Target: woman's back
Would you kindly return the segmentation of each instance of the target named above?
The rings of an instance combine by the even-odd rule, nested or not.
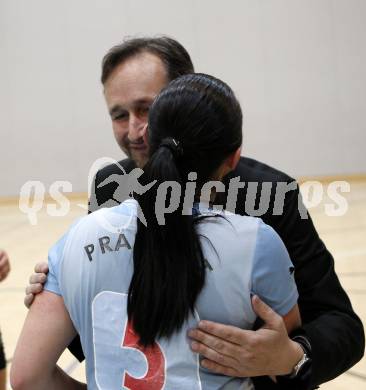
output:
[[[144,348],[137,344],[139,339],[127,317],[127,297],[134,268],[133,251],[137,226],[137,202],[132,199],[113,209],[102,209],[80,220],[52,249],[49,257],[50,275],[45,289],[61,293],[72,320],[81,338],[87,366],[88,388],[119,389],[122,385],[130,389],[175,389],[250,389],[250,380],[227,377],[210,373],[199,366],[199,356],[190,350],[187,331],[197,325],[198,320],[205,319],[251,329],[256,318],[250,303],[250,293],[256,293],[269,303],[277,312],[284,315],[296,304],[297,294],[293,278],[289,271],[291,264],[286,249],[274,231],[259,219],[224,213],[221,217],[201,204],[199,208],[201,213],[214,216],[198,223],[197,228],[206,265],[205,283],[196,301],[195,314],[190,316],[181,329],[168,338],[162,336],[151,346]]]

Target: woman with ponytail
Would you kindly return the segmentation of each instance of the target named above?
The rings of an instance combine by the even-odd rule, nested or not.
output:
[[[140,181],[140,185],[152,187],[147,191],[113,208],[100,210],[78,221],[49,252],[50,274],[44,292],[37,297],[28,314],[15,354],[12,372],[13,389],[83,389],[84,385],[72,379],[56,366],[57,359],[78,331],[80,335],[86,359],[88,389],[115,389],[148,390],[253,389],[251,378],[238,378],[214,374],[200,366],[199,356],[191,350],[187,332],[203,318],[251,330],[257,318],[251,306],[251,294],[258,295],[283,317],[289,332],[301,324],[297,303],[297,292],[292,271],[292,265],[284,245],[276,233],[259,219],[232,214],[214,207],[216,192],[222,191],[220,179],[234,169],[240,157],[242,138],[242,114],[240,106],[232,90],[222,81],[204,74],[190,74],[175,79],[157,96],[150,110],[146,135],[149,146],[149,158]]]

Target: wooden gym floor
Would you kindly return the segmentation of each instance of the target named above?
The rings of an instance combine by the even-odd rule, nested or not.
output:
[[[17,200],[0,200],[0,247],[6,249],[10,257],[12,268],[11,273],[8,277],[0,286],[0,324],[6,351],[7,358],[10,362],[9,367],[19,333],[27,311],[23,304],[24,291],[35,263],[46,259],[48,249],[62,234],[76,217],[85,214],[85,210],[79,204],[86,204],[86,196],[72,197],[70,212],[64,217],[52,217],[47,214],[45,205],[37,215],[38,221],[37,225],[33,226],[29,223],[27,216],[20,211]],[[341,217],[330,217],[325,214],[324,208],[325,198],[322,204],[310,211],[315,224],[320,235],[334,256],[336,269],[342,284],[350,296],[354,308],[366,325],[366,178],[350,181],[351,187],[350,193],[344,194],[348,202],[349,208],[346,214]],[[360,390],[366,388],[366,360],[365,358],[349,371],[335,380],[320,386],[324,390]],[[60,359],[59,364],[79,380],[84,380],[84,365],[77,363],[67,350]]]

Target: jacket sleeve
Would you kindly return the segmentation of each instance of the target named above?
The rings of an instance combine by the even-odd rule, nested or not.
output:
[[[365,342],[363,326],[360,320],[353,310],[349,299],[342,287],[335,272],[333,258],[318,235],[309,215],[304,208],[298,186],[287,194],[282,215],[273,219],[271,224],[280,235],[288,250],[295,267],[295,279],[298,287],[299,297],[299,305],[303,323],[303,328],[296,333],[304,333],[310,341],[312,348],[312,385],[315,386],[335,378],[348,369],[361,359],[364,352]],[[298,211],[304,209],[305,213]]]
[[[113,193],[116,187],[116,184],[112,182],[105,186],[101,187],[100,188],[100,184],[108,177],[108,172],[101,170],[96,173],[91,186],[88,207],[88,214],[89,214],[97,210],[103,206],[103,204],[113,197]]]
[[[88,213],[91,213],[103,207],[110,207],[118,205],[121,201],[116,194],[116,191],[120,184],[118,178],[129,172],[136,167],[133,161],[129,159],[125,159],[109,165],[99,170],[96,174],[91,185],[89,202]]]

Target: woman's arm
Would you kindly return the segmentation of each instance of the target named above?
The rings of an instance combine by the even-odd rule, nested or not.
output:
[[[41,294],[38,294],[28,313],[20,336],[17,345],[13,360],[10,376],[11,383],[13,390],[37,390],[50,389],[57,390],[61,389],[76,390],[87,389],[86,385],[79,382],[70,377],[59,368],[56,364],[61,354],[75,336],[76,332],[64,304],[62,297],[53,293],[44,290]]]

